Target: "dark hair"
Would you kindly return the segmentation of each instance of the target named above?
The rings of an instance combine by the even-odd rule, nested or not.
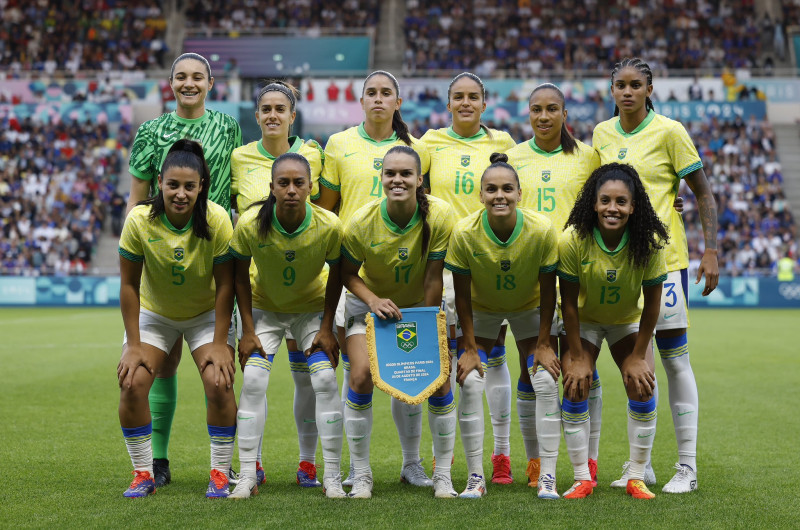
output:
[[[411,146],[411,139],[408,126],[404,121],[401,114],[400,109],[396,109],[393,114],[392,119],[392,128],[400,139],[408,146]],[[387,71],[381,70],[376,70],[368,75],[365,79],[362,89],[362,98],[368,81],[375,76],[382,75],[388,78],[393,84],[398,98],[400,97],[399,84],[395,76]]]
[[[469,72],[462,72],[454,77],[449,84],[447,93],[448,103],[450,99],[452,86],[459,80],[466,77],[472,80],[478,84],[480,88],[483,101],[486,101],[486,91],[484,83],[476,74]],[[491,130],[480,121],[480,128],[484,130],[489,137],[492,138]]]
[[[260,207],[257,217],[258,229],[258,235],[263,239],[267,238],[272,222],[273,211],[277,200],[271,190],[268,196],[265,200],[255,202],[247,208]],[[307,178],[310,180],[311,176],[311,170],[309,162],[304,156],[294,152],[288,152],[281,155],[274,160],[271,169],[271,176],[274,181],[277,168],[284,163],[290,161],[299,162],[304,166]]]
[[[646,266],[651,255],[655,250],[663,248],[669,239],[667,227],[662,223],[653,208],[643,185],[635,169],[628,164],[610,163],[597,168],[585,183],[566,222],[565,227],[573,226],[581,239],[592,236],[593,230],[597,223],[597,213],[594,209],[600,187],[608,181],[622,181],[633,195],[634,211],[626,224],[629,232],[628,255],[629,263],[636,267],[642,268]]]
[[[566,125],[566,121],[562,121],[560,136],[561,147],[564,153],[569,154],[573,154],[577,149],[577,143],[575,139],[568,130]],[[555,84],[549,83],[543,83],[534,88],[529,97],[529,106],[532,98],[538,91],[547,89],[555,91],[560,99],[562,110],[566,110],[565,97],[562,91]]]
[[[283,81],[277,80],[269,80],[259,91],[256,96],[255,101],[256,110],[258,111],[260,100],[267,92],[276,91],[282,93],[289,99],[291,112],[295,112],[297,99],[299,92],[296,87]]]
[[[429,202],[423,186],[419,186],[416,190],[416,197],[419,209],[420,216],[422,223],[422,256],[423,260],[428,248],[431,232],[427,219],[429,212]],[[397,145],[388,150],[382,159],[385,160],[389,156],[396,153],[411,156],[415,162],[415,168],[418,174],[421,174],[421,161],[417,152],[412,148],[407,146]]]
[[[207,205],[211,182],[210,171],[204,157],[202,146],[198,142],[187,139],[182,139],[175,142],[170,148],[161,168],[160,173],[162,179],[167,170],[174,167],[191,169],[197,172],[201,179],[201,188],[194,206],[192,216],[192,229],[195,236],[202,239],[212,240],[207,218]],[[139,202],[138,205],[150,205],[149,220],[154,221],[165,212],[165,206],[163,194],[163,190],[159,187],[158,193],[154,196]]]
[[[627,67],[631,67],[635,69],[646,77],[646,86],[652,86],[652,72],[648,64],[639,58],[625,58],[615,65],[611,74],[611,83],[612,87],[616,76],[621,70]],[[654,106],[650,97],[646,97],[645,106],[647,110],[654,110]],[[614,116],[619,116],[619,108],[615,104]]]
[[[515,178],[518,188],[521,187],[518,174],[514,167],[508,164],[508,155],[504,153],[495,153],[490,154],[490,165],[486,168],[481,176],[481,186],[485,176],[491,169],[498,168],[504,169],[512,172]]]
[[[197,60],[201,62],[205,65],[209,79],[211,78],[211,69],[208,60],[201,55],[194,53],[189,52],[181,55],[175,59],[171,67],[170,75],[169,79],[172,80],[174,75],[174,71],[178,63],[186,59],[192,59]]]

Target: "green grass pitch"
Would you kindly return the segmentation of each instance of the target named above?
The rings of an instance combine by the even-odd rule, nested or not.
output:
[[[147,499],[130,500],[121,497],[132,476],[117,417],[118,391],[115,372],[124,327],[117,309],[1,309],[0,314],[0,384],[2,399],[0,458],[3,464],[2,527],[269,527],[290,525],[298,528],[399,527],[625,527],[797,527],[797,471],[800,466],[797,447],[800,359],[796,340],[800,311],[740,310],[699,310],[692,312],[691,359],[700,389],[699,491],[684,496],[661,494],[660,487],[670,478],[677,455],[663,369],[657,361],[661,393],[658,430],[652,460],[658,479],[654,501],[636,501],[607,485],[618,476],[627,455],[625,400],[619,373],[606,351],[598,364],[604,390],[603,430],[599,463],[599,486],[591,497],[580,501],[539,501],[525,482],[525,458],[517,420],[512,421],[512,467],[516,482],[509,486],[489,485],[487,497],[479,501],[433,499],[431,489],[418,489],[398,483],[401,455],[387,396],[376,390],[371,457],[375,482],[372,500],[326,500],[319,489],[301,489],[295,483],[297,441],[291,409],[292,384],[284,348],[275,359],[268,392],[269,412],[266,428],[265,459],[268,481],[256,498],[239,502],[205,499],[209,456],[201,382],[187,353],[179,372],[179,400],[170,450],[174,482]],[[563,493],[572,483],[572,473],[563,442],[558,467],[558,490]],[[457,439],[453,474],[456,490],[463,489],[467,477],[462,446]],[[431,441],[425,420],[421,450],[430,473]],[[485,469],[490,473],[491,427],[486,413]],[[516,348],[508,347],[512,381],[517,377]]]

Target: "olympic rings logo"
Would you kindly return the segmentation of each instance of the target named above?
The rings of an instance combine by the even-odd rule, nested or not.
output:
[[[789,300],[796,300],[800,299],[800,284],[792,283],[781,283],[778,290],[780,295]]]

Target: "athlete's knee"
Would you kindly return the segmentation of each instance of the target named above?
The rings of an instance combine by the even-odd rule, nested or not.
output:
[[[556,381],[548,371],[539,369],[532,379],[532,385],[537,396],[542,397],[550,395],[558,395],[558,387]]]
[[[462,388],[462,393],[466,396],[481,396],[485,388],[485,377],[480,376],[477,370],[472,370],[465,378]]]
[[[371,393],[373,389],[373,384],[369,370],[359,370],[357,371],[351,370],[350,374],[349,383],[350,388],[359,393]]]
[[[315,394],[338,394],[338,386],[335,371],[331,369],[326,369],[315,373],[312,379],[312,384]]]

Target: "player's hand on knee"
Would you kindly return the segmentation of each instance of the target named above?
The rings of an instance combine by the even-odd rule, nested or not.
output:
[[[483,367],[477,350],[471,349],[467,349],[460,357],[457,362],[457,382],[462,387],[468,375],[475,369],[482,378],[484,375]]]
[[[539,366],[542,366],[557,382],[561,369],[561,365],[557,356],[551,346],[548,344],[538,346],[534,352],[533,374],[535,375]]]
[[[141,366],[145,368],[151,375],[154,373],[154,368],[147,358],[141,345],[134,345],[128,344],[125,348],[123,352],[117,368],[118,383],[121,388],[130,389],[133,383],[133,379],[136,369]]]
[[[573,363],[568,370],[564,371],[564,394],[570,401],[577,402],[587,400],[592,378],[592,370],[590,366],[583,366],[576,363]]]
[[[256,334],[246,334],[239,340],[238,349],[240,365],[243,371],[247,362],[247,361],[253,353],[264,353],[260,340]]]
[[[655,376],[645,360],[634,355],[629,355],[623,362],[621,368],[621,373],[627,392],[629,398],[640,401],[644,401],[651,398],[655,389]]]
[[[231,358],[227,350],[227,344],[223,344],[211,343],[204,353],[204,356],[200,364],[200,370],[202,375],[210,366],[213,371],[211,375],[211,379],[218,388],[222,382],[227,389],[232,387],[234,382],[235,364]]]
[[[313,340],[310,348],[304,352],[307,357],[316,352],[321,351],[327,355],[334,369],[338,366],[339,352],[339,346],[338,341],[332,331],[328,329],[320,329],[317,333]]]

